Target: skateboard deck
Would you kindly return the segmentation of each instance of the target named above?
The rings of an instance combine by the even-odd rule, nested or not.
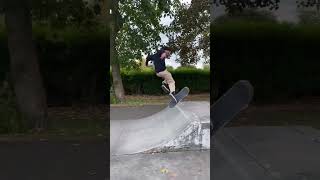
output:
[[[169,107],[172,108],[177,104],[184,98],[188,95],[190,90],[189,89],[188,87],[185,87],[178,92],[180,93],[175,94],[175,99],[176,97],[177,102],[170,96],[171,101],[169,103]]]
[[[247,108],[253,96],[253,88],[249,81],[243,80],[239,80],[241,81],[236,82],[228,91],[213,104],[210,109],[211,131],[211,136],[213,136],[218,130],[222,128],[228,123],[240,112],[246,108]]]

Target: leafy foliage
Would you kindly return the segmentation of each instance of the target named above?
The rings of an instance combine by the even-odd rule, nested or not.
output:
[[[159,42],[161,40],[160,35],[161,32],[164,32],[164,26],[160,24],[160,20],[163,15],[166,16],[170,14],[170,9],[171,3],[178,0],[151,0],[153,1],[145,0],[118,0],[119,15],[115,14],[117,18],[119,30],[117,34],[116,42],[116,46],[118,54],[118,59],[121,63],[122,67],[138,68],[138,64],[133,62],[137,60],[140,61],[142,58],[142,52],[149,52],[153,49],[160,45]]]
[[[218,6],[222,5],[226,7],[226,11],[230,14],[233,14],[247,8],[260,8],[267,7],[271,10],[276,10],[279,8],[279,4],[280,0],[213,0],[213,4],[217,6]]]
[[[182,66],[189,64],[195,64],[199,61],[202,56],[208,64],[209,60],[210,48],[210,7],[209,0],[192,0],[190,6],[183,4],[176,4],[175,10],[174,17],[175,18],[171,24],[168,29],[169,41],[169,46],[176,50],[179,57],[177,62],[180,62]]]
[[[5,81],[1,81],[0,88],[0,119],[1,117],[0,126],[0,134],[7,133],[11,133],[26,132],[27,130],[27,123],[20,112],[19,112],[15,102],[15,98],[13,90],[10,86],[7,80],[3,80]]]
[[[155,75],[153,71],[146,70],[142,71],[131,70],[129,71],[121,71],[121,76],[123,77],[124,85],[127,94],[146,94],[159,95],[164,93],[160,87],[162,80]],[[206,93],[210,91],[210,70],[206,70],[193,68],[188,68],[184,67],[170,71],[176,82],[176,86],[177,90],[183,87],[187,86],[191,89],[191,93],[202,93],[206,92]],[[112,98],[112,90],[110,94]]]
[[[47,27],[40,25],[35,25],[33,28],[34,41],[37,48],[37,54],[39,61],[44,84],[46,88],[47,99],[49,105],[69,105],[72,103],[82,102],[91,104],[102,103],[103,104],[106,86],[104,82],[107,75],[104,59],[109,59],[105,49],[108,48],[108,32],[103,28],[98,29],[89,33],[85,32],[78,28],[74,27],[63,28],[65,29]],[[0,83],[6,79],[6,74],[9,73],[9,53],[7,45],[6,33],[0,29]]]
[[[315,24],[319,25],[320,23],[320,12],[314,10],[312,11],[308,11],[304,10],[306,11],[300,11],[299,14],[299,23],[302,24],[317,25]]]
[[[277,22],[275,15],[268,11],[253,9],[246,9],[242,11],[232,14],[225,14],[218,17],[214,19],[213,23],[215,24],[219,24],[233,22],[237,21],[256,22]]]
[[[319,12],[320,6],[320,0],[297,0],[298,7],[305,7],[307,8],[312,7],[316,7],[316,8]]]
[[[213,51],[215,59],[215,76],[214,80],[217,85],[213,88],[218,88],[221,94],[226,90],[235,82],[240,79],[248,79],[255,87],[255,99],[259,102],[276,100],[277,98],[288,99],[292,100],[304,96],[316,96],[320,95],[320,85],[314,82],[319,82],[319,70],[320,64],[317,60],[318,54],[318,43],[320,39],[319,31],[320,26],[313,26],[297,24],[279,23],[268,23],[264,22],[258,23],[238,22],[236,23],[226,23],[212,27],[212,33],[214,33],[215,51]]]
[[[101,14],[101,4],[102,0],[93,0],[89,1],[77,0],[58,0],[60,1],[52,0],[40,0],[36,1],[31,1],[31,5],[32,9],[31,11],[33,20],[38,23],[52,26],[57,27],[62,27],[70,25],[83,26],[90,27],[98,24],[97,16]]]

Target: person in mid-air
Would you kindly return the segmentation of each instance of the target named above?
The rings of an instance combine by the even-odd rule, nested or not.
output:
[[[164,46],[154,54],[152,55],[148,55],[146,59],[146,66],[148,66],[149,62],[152,61],[154,66],[155,71],[157,76],[162,78],[163,79],[162,86],[161,86],[164,91],[168,93],[169,93],[170,97],[177,102],[177,100],[175,96],[175,82],[173,78],[171,73],[166,69],[166,66],[165,59],[170,57],[172,51],[170,47]]]

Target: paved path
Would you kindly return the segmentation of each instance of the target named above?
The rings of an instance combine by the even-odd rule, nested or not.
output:
[[[0,179],[3,180],[104,180],[109,177],[107,169],[108,165],[108,156],[106,142],[102,141],[90,142],[81,142],[77,141],[73,142],[39,142],[12,142],[8,143],[0,142]]]
[[[320,164],[320,131],[308,127],[239,127],[235,128],[226,128],[217,135],[214,140],[213,150],[214,154],[213,159],[213,173],[212,177],[216,180],[223,179],[223,180],[242,179],[250,180],[255,179],[296,180],[320,180],[320,174],[319,170]]]

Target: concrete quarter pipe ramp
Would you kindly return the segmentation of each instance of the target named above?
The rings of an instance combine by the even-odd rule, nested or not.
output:
[[[210,103],[205,101],[203,102],[180,102],[175,108],[166,108],[159,112],[145,118],[129,120],[112,120],[111,116],[110,129],[110,145],[111,155],[117,155],[132,154],[151,151],[160,151],[184,149],[210,149]]]

